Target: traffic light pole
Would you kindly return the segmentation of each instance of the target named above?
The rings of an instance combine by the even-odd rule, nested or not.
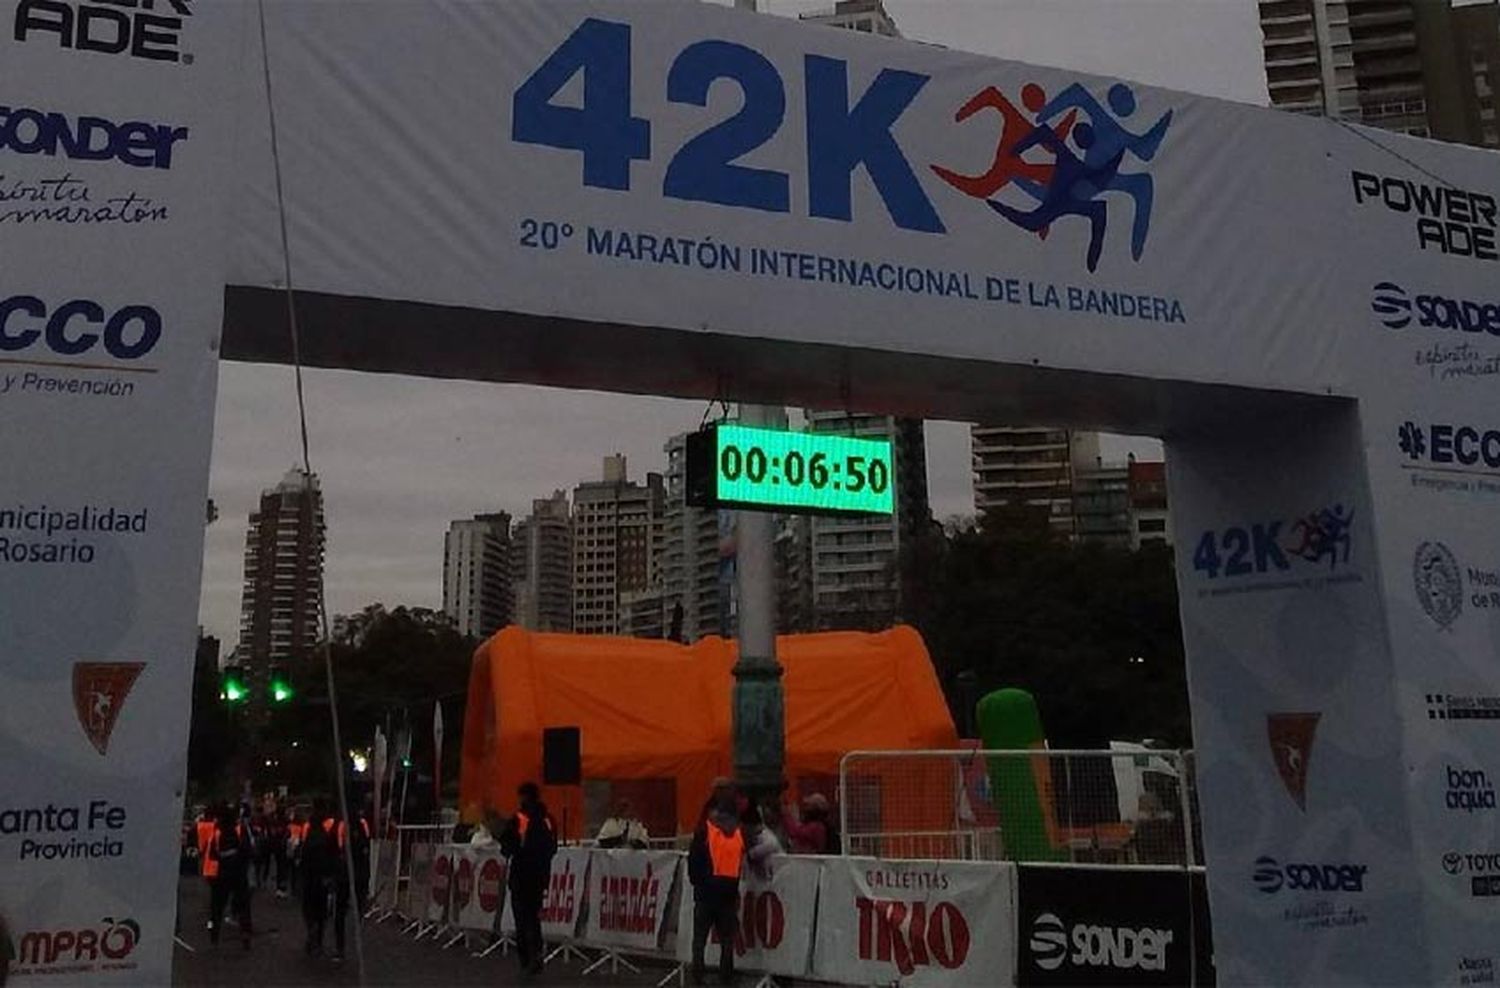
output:
[[[757,802],[765,798],[779,799],[784,780],[785,728],[782,670],[776,655],[776,611],[774,555],[775,515],[767,511],[741,511],[737,513],[736,553],[739,657],[733,671],[733,756],[736,781],[742,792]],[[785,414],[782,408],[741,404],[741,424],[785,428]]]

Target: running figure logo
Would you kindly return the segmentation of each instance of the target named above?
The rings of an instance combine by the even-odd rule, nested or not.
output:
[[[72,689],[76,714],[85,735],[101,756],[107,754],[108,745],[125,700],[145,666],[144,663],[108,663],[76,662],[72,672]]]
[[[1153,160],[1171,123],[1173,112],[1168,111],[1144,132],[1134,133],[1124,122],[1137,112],[1136,94],[1128,84],[1116,83],[1108,90],[1105,107],[1079,83],[1071,85],[1049,101],[1042,86],[1030,82],[1021,89],[1023,111],[993,86],[980,91],[957,111],[954,119],[961,123],[983,109],[995,109],[1001,116],[1002,126],[992,166],[980,175],[964,175],[939,165],[931,166],[934,173],[963,194],[984,200],[990,208],[1016,226],[1045,238],[1053,223],[1071,215],[1089,220],[1088,271],[1095,272],[1103,247],[1111,203],[1108,193],[1121,193],[1134,204],[1130,246],[1133,259],[1140,261],[1148,237],[1155,185],[1150,174],[1125,170],[1128,155],[1143,163]],[[1029,209],[1020,208],[996,196],[1010,184],[1035,201]]]

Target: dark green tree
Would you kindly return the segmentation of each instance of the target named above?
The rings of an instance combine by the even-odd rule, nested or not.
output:
[[[1053,747],[1094,747],[1113,740],[1154,738],[1176,745],[1190,745],[1183,649],[1171,550],[1157,546],[1130,549],[1072,544],[1052,531],[1045,516],[1021,508],[989,513],[979,524],[956,527],[923,540],[907,557],[908,619],[923,632],[960,726],[966,722],[965,708],[974,697],[1005,686],[1025,688],[1035,695]],[[972,685],[964,687],[964,671],[972,672]]]

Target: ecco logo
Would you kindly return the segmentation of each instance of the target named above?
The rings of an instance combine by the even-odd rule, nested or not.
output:
[[[1393,329],[1403,329],[1416,320],[1418,327],[1444,330],[1454,330],[1470,333],[1487,333],[1500,337],[1500,303],[1485,303],[1430,294],[1409,295],[1405,289],[1393,282],[1383,281],[1374,286],[1371,307],[1384,325]]]
[[[1500,469],[1500,430],[1490,429],[1482,430],[1468,425],[1434,424],[1426,427],[1408,420],[1398,429],[1398,444],[1401,451],[1412,461],[1425,461],[1437,464],[1459,464],[1465,466],[1476,466],[1480,464],[1492,469]]]
[[[1054,971],[1067,962],[1074,966],[1107,967],[1117,970],[1165,971],[1167,964],[1167,949],[1176,935],[1171,930],[1148,928],[1110,927],[1080,923],[1071,929],[1072,952],[1069,954],[1069,934],[1062,920],[1053,913],[1042,913],[1034,921],[1029,945],[1033,961],[1041,970]]]
[[[34,0],[20,0],[14,22],[14,38],[18,43],[52,35],[62,48],[157,61],[191,63],[193,57],[180,52],[183,19],[192,15],[191,0]]]
[[[72,160],[99,161],[114,159],[132,167],[170,169],[174,144],[188,137],[188,128],[134,121],[118,124],[99,117],[87,116],[71,118],[63,114],[32,109],[0,106],[0,150],[25,155],[62,156]]]
[[[1260,856],[1255,863],[1253,882],[1262,893],[1273,894],[1283,889],[1290,891],[1359,892],[1364,891],[1364,878],[1369,866],[1360,865],[1294,864],[1281,865],[1274,857]]]
[[[36,296],[18,295],[0,299],[0,352],[18,352],[42,343],[53,353],[63,356],[79,356],[100,345],[112,357],[122,360],[137,360],[155,348],[162,332],[162,318],[155,309],[144,305],[129,305],[109,313],[98,302],[82,299],[68,301],[50,309],[46,302]]]

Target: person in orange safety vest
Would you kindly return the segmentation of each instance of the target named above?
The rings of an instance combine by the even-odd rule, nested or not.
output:
[[[704,976],[704,955],[710,931],[717,931],[720,946],[719,971],[721,984],[730,985],[734,979],[734,949],[739,902],[739,886],[745,854],[745,838],[740,826],[735,787],[726,779],[715,782],[712,796],[693,838],[688,857],[688,871],[694,894],[691,974],[695,984],[702,984]]]
[[[557,827],[541,798],[537,784],[528,782],[518,788],[519,808],[500,835],[499,841],[502,854],[509,860],[508,879],[513,914],[517,925],[517,954],[523,973],[538,974],[543,968],[544,946],[541,925],[541,910],[550,879],[551,866],[557,847]]]

